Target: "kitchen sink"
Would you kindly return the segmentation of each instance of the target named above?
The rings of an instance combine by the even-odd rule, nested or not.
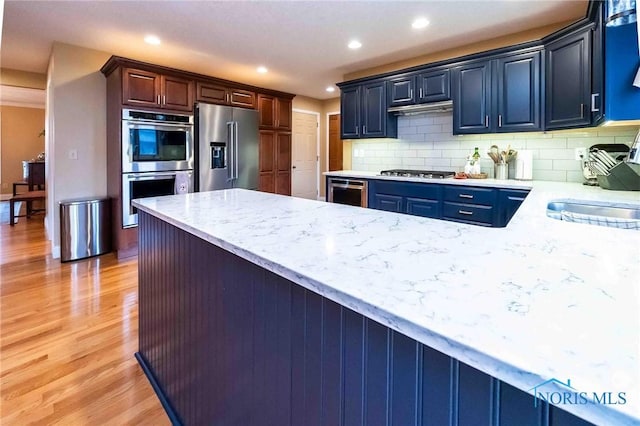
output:
[[[628,229],[640,230],[640,204],[615,203],[583,200],[562,199],[560,200],[552,200],[547,205],[547,216],[556,219],[571,222],[592,224],[594,225]]]

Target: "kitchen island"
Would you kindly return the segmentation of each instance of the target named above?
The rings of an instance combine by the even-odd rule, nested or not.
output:
[[[575,195],[573,184],[535,183],[528,197],[506,228],[489,228],[242,190],[232,190],[143,199],[134,203],[140,210],[140,347],[138,357],[171,415],[185,424],[258,425],[365,424],[478,424],[526,425],[637,424],[640,419],[640,322],[638,232],[557,221],[545,216],[548,199]],[[634,195],[607,193],[620,201],[634,201]],[[580,198],[601,198],[596,190]],[[561,404],[553,398],[570,393]],[[532,397],[550,398],[550,404]]]

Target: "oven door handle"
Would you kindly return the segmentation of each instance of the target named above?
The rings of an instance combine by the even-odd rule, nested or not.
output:
[[[331,180],[330,182],[330,186],[335,188],[348,189],[364,189],[365,185],[365,183],[361,181],[336,180]]]
[[[155,180],[167,178],[174,178],[176,177],[176,173],[164,173],[160,174],[156,173],[151,174],[153,175],[142,176],[134,174],[128,174],[127,176],[129,181],[134,181]]]
[[[186,130],[190,130],[193,128],[193,124],[185,123],[168,123],[151,121],[135,120],[123,120],[127,124],[129,128],[139,128],[143,127],[146,128],[150,128],[162,130],[164,128],[174,130],[177,128],[182,128]]]

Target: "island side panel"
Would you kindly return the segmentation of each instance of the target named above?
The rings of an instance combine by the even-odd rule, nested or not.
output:
[[[582,426],[590,424],[555,407],[542,404],[535,408],[531,396],[334,302],[140,210],[139,219],[139,347],[138,358],[175,423],[255,426],[414,425],[531,425],[541,426],[565,424]]]

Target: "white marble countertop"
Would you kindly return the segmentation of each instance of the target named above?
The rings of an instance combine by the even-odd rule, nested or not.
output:
[[[608,191],[573,183],[526,182],[533,189],[506,228],[489,228],[244,190],[230,190],[141,199],[133,202],[137,207],[461,361],[525,391],[553,377],[565,383],[568,378],[575,389],[589,393],[626,392],[626,405],[561,405],[562,408],[596,424],[639,424],[640,412],[640,232],[558,221],[545,216],[546,203],[553,198],[571,198],[640,203],[640,193]],[[551,382],[544,390],[565,392],[563,387]]]

